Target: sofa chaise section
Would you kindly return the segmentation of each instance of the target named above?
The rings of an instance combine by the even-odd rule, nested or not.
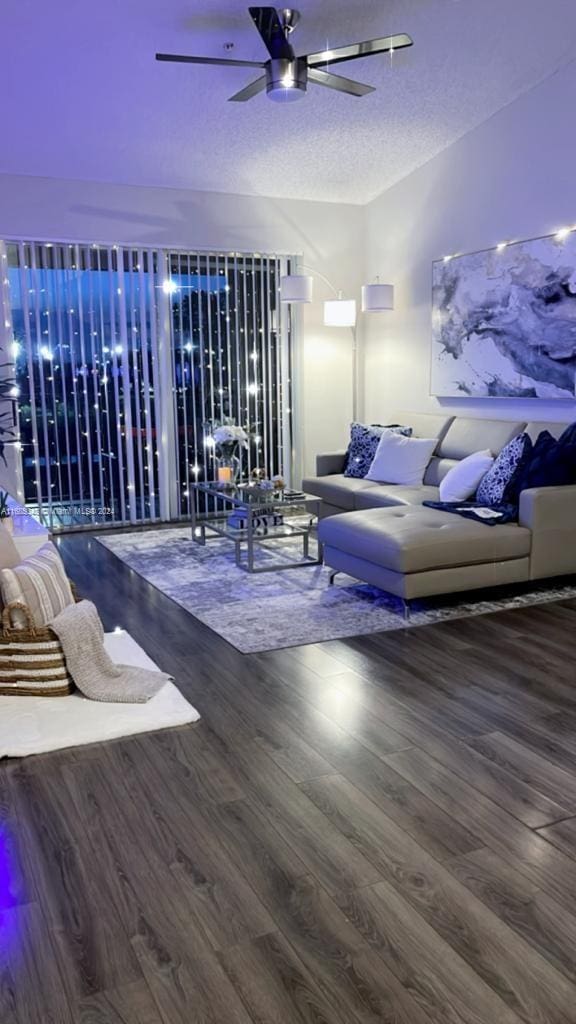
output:
[[[334,570],[367,582],[406,600],[441,593],[449,593],[530,580],[531,529],[514,524],[507,524],[490,527],[437,510],[411,506],[373,509],[329,517],[319,524],[319,537],[324,547],[324,562]]]

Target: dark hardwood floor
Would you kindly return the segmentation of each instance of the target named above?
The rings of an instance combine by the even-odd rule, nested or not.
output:
[[[195,726],[0,764],[0,1022],[8,1024],[385,1024],[575,1024],[576,1012],[576,600],[351,640],[244,657],[137,576],[86,534],[61,539],[60,550],[82,594],[96,601],[107,629],[121,624],[175,680],[203,717]]]

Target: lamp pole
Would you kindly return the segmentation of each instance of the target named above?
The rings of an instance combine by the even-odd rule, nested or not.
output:
[[[357,421],[358,415],[358,354],[357,333],[356,324],[352,325],[347,325],[351,332],[353,344],[352,347],[352,417],[353,421]],[[320,271],[307,265],[299,263],[298,270],[303,270],[323,281],[338,300],[342,299],[342,291],[337,289],[333,283]]]

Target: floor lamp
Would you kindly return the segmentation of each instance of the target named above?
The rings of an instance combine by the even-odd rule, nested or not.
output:
[[[301,273],[285,275],[280,279],[280,298],[283,303],[292,304],[308,304],[312,302],[313,292],[313,276],[320,278],[328,287],[336,298],[324,301],[324,326],[350,328],[353,341],[353,383],[352,419],[357,422],[358,416],[358,350],[356,324],[357,318],[357,305],[355,299],[347,299],[322,272],[301,264],[299,269],[307,271],[306,275]],[[374,283],[362,286],[362,312],[371,313],[392,309],[394,305],[394,291],[392,285],[381,284],[377,277]]]

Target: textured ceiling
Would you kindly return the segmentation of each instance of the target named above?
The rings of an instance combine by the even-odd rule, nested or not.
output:
[[[0,69],[3,139],[0,149],[0,172],[358,203],[366,202],[576,56],[576,3],[572,0],[335,0],[298,0],[303,19],[292,39],[297,52],[303,53],[395,32],[409,32],[416,45],[392,57],[374,57],[338,66],[336,71],[378,87],[369,97],[357,99],[312,86],[303,101],[280,107],[262,95],[245,104],[228,104],[226,99],[256,76],[248,69],[198,67],[155,63],[155,50],[225,57],[224,44],[233,42],[235,58],[265,59],[265,51],[243,4],[229,0],[49,0],[3,0],[0,13]]]

